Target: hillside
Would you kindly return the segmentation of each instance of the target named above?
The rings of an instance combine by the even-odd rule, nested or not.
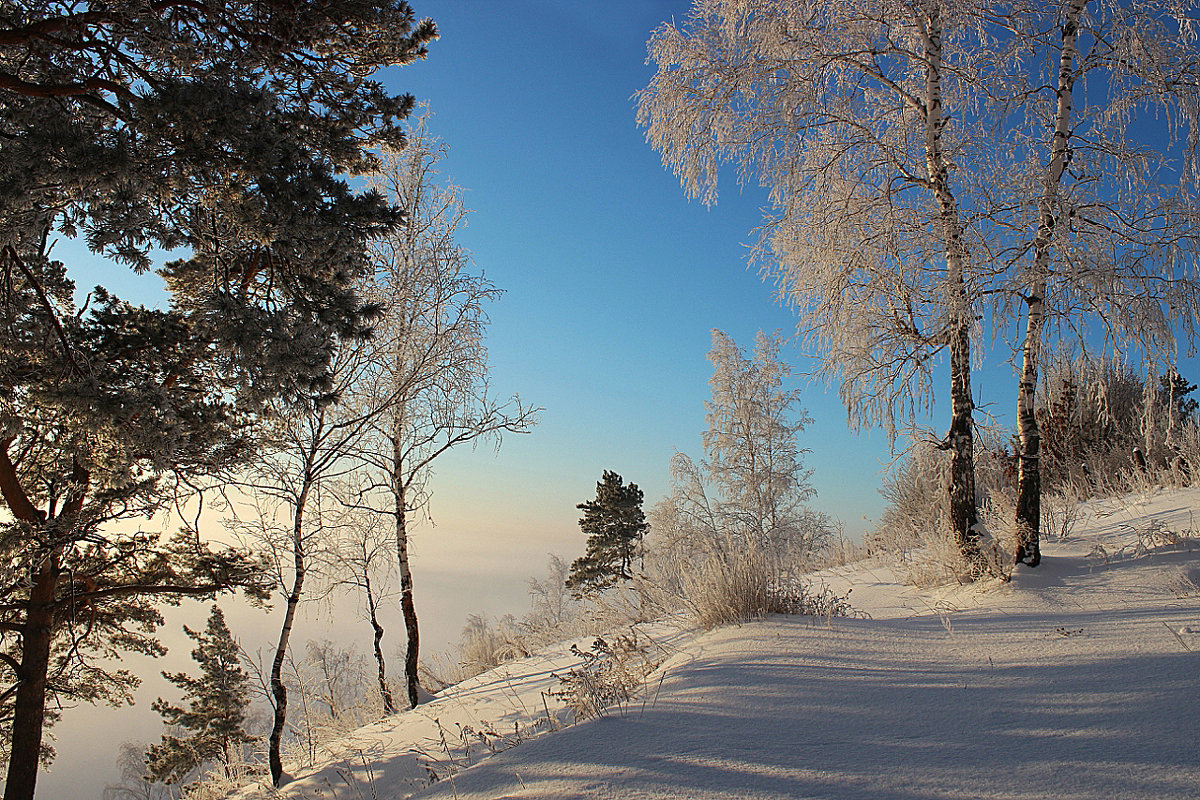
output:
[[[1047,544],[1042,567],[1019,571],[1011,583],[923,590],[900,584],[891,570],[869,562],[826,572],[818,577],[839,592],[851,589],[850,601],[870,619],[780,617],[697,635],[661,627],[640,633],[669,654],[636,697],[589,721],[534,736],[538,729],[558,728],[568,715],[563,699],[546,695],[579,658],[563,649],[489,672],[410,712],[360,730],[317,770],[300,775],[280,793],[285,797],[389,798],[410,796],[448,798],[864,798],[1194,798],[1200,796],[1200,747],[1195,739],[1200,633],[1200,538],[1182,536],[1195,529],[1200,489],[1089,503],[1071,537]],[[431,769],[440,780],[423,790]],[[505,740],[534,737],[514,748]],[[451,759],[462,768],[450,776]]]

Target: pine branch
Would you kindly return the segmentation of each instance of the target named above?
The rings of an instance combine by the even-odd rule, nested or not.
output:
[[[0,439],[0,493],[14,518],[26,524],[39,525],[45,521],[44,514],[33,505],[21,484],[16,468],[8,455],[8,448],[16,438],[15,433]]]

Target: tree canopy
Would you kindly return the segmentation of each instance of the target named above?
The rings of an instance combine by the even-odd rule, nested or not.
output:
[[[1024,313],[1018,414],[1021,437],[1020,560],[1037,565],[1038,446],[1034,402],[1043,341],[1063,337],[1170,363],[1179,332],[1193,339],[1200,292],[1194,269],[1198,234],[1196,153],[1200,147],[1196,5],[1188,0],[1111,2],[1107,0],[873,2],[869,0],[697,0],[686,21],[661,25],[648,45],[657,72],[639,96],[639,121],[689,194],[713,202],[723,165],[766,188],[771,203],[755,256],[797,314],[799,332],[821,357],[817,375],[838,383],[852,424],[883,424],[891,436],[932,405],[935,369],[949,356],[951,423],[940,445],[950,451],[950,524],[965,555],[977,563],[971,353],[989,322],[999,331]]]
[[[411,97],[390,95],[373,76],[376,69],[421,58],[437,31],[430,21],[417,22],[407,2],[226,2],[0,2],[0,494],[11,517],[0,534],[4,596],[0,609],[11,738],[5,800],[32,798],[48,697],[126,701],[137,677],[88,662],[89,654],[111,656],[123,649],[161,651],[152,633],[162,619],[153,604],[245,586],[262,596],[260,564],[246,552],[213,550],[192,529],[166,542],[154,534],[118,532],[108,522],[153,513],[252,452],[255,419],[269,399],[319,396],[330,389],[328,361],[337,338],[365,336],[373,309],[356,296],[352,282],[366,269],[369,240],[401,223],[403,214],[375,193],[353,191],[344,175],[374,167],[376,146],[400,146]],[[53,245],[61,237],[79,237],[99,259],[142,272],[156,267],[170,294],[169,308],[144,308],[98,286],[85,296],[75,285],[86,265],[56,261]]]
[[[852,423],[883,423],[893,436],[897,423],[932,403],[933,366],[940,355],[948,355],[951,420],[944,444],[952,452],[951,525],[965,555],[977,556],[971,347],[980,296],[978,243],[986,221],[971,213],[969,199],[980,177],[956,167],[980,152],[978,131],[961,121],[972,117],[980,95],[969,90],[981,65],[977,45],[987,34],[964,7],[943,8],[943,4],[760,0],[698,0],[685,22],[660,26],[648,46],[658,71],[638,97],[638,120],[690,195],[714,201],[721,165],[733,163],[742,178],[765,186],[773,207],[762,230],[760,253],[765,272],[777,280],[780,297],[797,309],[800,332],[822,357],[816,374],[838,383]]]
[[[195,339],[214,342],[208,356],[224,361],[226,375],[251,374],[249,385],[267,392],[320,386],[331,334],[360,331],[362,310],[349,285],[364,264],[367,239],[398,222],[398,213],[375,194],[353,193],[340,174],[364,171],[376,164],[373,147],[404,142],[400,121],[412,107],[412,97],[389,95],[371,75],[377,68],[421,58],[436,30],[429,20],[416,23],[407,2],[168,2],[6,3],[0,8],[0,239],[6,271],[41,280],[49,235],[82,237],[93,251],[142,271],[150,269],[152,247],[184,255],[161,269],[176,308],[188,310]],[[41,294],[55,301],[53,280]]]

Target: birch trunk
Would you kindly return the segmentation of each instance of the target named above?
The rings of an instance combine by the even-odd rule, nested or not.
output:
[[[941,11],[938,2],[929,2],[922,10],[922,35],[926,67],[924,107],[926,168],[929,186],[938,206],[946,254],[945,302],[947,306],[950,356],[952,417],[946,444],[952,454],[949,494],[952,531],[961,552],[973,564],[978,565],[980,557],[975,527],[977,520],[973,455],[973,402],[971,390],[970,339],[973,316],[965,285],[966,249],[959,211],[950,184],[947,165],[941,141],[942,131],[947,121],[943,111],[941,68],[943,49]]]
[[[1017,418],[1020,452],[1018,456],[1018,495],[1015,512],[1017,539],[1015,562],[1035,567],[1040,563],[1040,434],[1035,415],[1035,402],[1044,320],[1044,298],[1046,282],[1044,277],[1037,277],[1032,282],[1025,300],[1027,311],[1027,321],[1022,353],[1022,367],[1018,391]]]
[[[298,605],[300,601],[306,570],[302,527],[305,508],[311,484],[306,481],[297,497],[292,532],[294,579],[292,590],[288,593],[284,620],[272,665],[270,680],[274,710],[273,726],[269,738],[269,748],[268,757],[273,786],[278,787],[282,776],[281,743],[286,720],[287,704],[287,690],[282,678],[282,670]]]
[[[1017,407],[1017,418],[1021,449],[1018,462],[1018,497],[1016,510],[1017,547],[1015,561],[1035,568],[1040,562],[1040,435],[1035,414],[1035,402],[1045,317],[1045,302],[1050,264],[1050,253],[1056,221],[1055,208],[1066,163],[1070,130],[1078,22],[1088,0],[1073,0],[1062,28],[1062,43],[1056,92],[1057,103],[1049,163],[1043,181],[1043,191],[1038,204],[1037,227],[1028,289],[1024,299],[1027,310],[1026,332],[1022,350],[1022,365]]]
[[[951,454],[951,484],[949,488],[951,523],[956,542],[962,555],[975,567],[981,567],[981,559],[976,528],[977,519],[976,492],[973,453],[973,404],[970,379],[969,321],[959,318],[956,322],[951,349],[951,379],[952,419],[949,431],[949,442]]]
[[[404,471],[403,432],[404,407],[400,403],[393,420],[393,481],[396,546],[401,597],[400,602],[407,638],[405,661],[406,691],[410,708],[415,708],[419,701],[418,690],[419,630],[413,595],[413,582],[408,550],[406,494],[407,481]]]
[[[407,636],[405,663],[406,690],[410,708],[415,708],[419,701],[418,690],[419,630],[413,595],[413,583],[409,557],[406,525],[405,492],[402,485],[397,491],[395,516],[396,522],[396,540],[401,596],[401,608]]]
[[[373,632],[373,651],[377,662],[379,686],[385,713],[390,714],[396,714],[395,700],[387,683],[385,660],[381,645],[384,634],[384,629],[378,620],[377,608],[369,575],[369,564],[364,570],[364,586],[367,602],[370,622]]]

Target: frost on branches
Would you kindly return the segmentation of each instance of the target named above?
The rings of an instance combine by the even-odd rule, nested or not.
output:
[[[17,2],[0,8],[0,379],[0,494],[9,517],[0,537],[0,645],[5,673],[0,712],[9,758],[4,800],[32,800],[50,707],[61,701],[128,702],[138,677],[111,667],[122,650],[157,654],[158,605],[244,586],[262,597],[261,564],[244,551],[209,549],[192,530],[173,537],[113,528],[114,519],[145,517],[253,453],[255,416],[271,398],[309,396],[328,391],[328,357],[336,338],[364,335],[369,312],[351,286],[367,266],[367,241],[401,222],[401,213],[375,194],[353,192],[342,175],[372,168],[377,146],[401,144],[411,97],[389,95],[371,76],[378,68],[419,59],[436,31],[431,21],[417,22],[406,2],[168,2]],[[54,243],[63,236],[82,239],[99,259],[141,272],[156,268],[172,298],[165,310],[131,304],[100,288],[77,292],[75,277],[88,266],[55,260]],[[167,264],[154,264],[155,249],[179,254]]]
[[[685,24],[661,26],[650,41],[650,58],[659,69],[639,96],[638,120],[647,127],[647,137],[691,194],[714,203],[721,164],[734,163],[741,179],[766,186],[774,209],[763,227],[758,254],[763,267],[798,313],[800,332],[823,359],[819,375],[837,382],[854,424],[883,423],[889,430],[932,402],[932,366],[939,353],[949,355],[952,415],[946,445],[953,454],[951,493],[952,526],[965,553],[976,549],[970,342],[977,324],[979,225],[961,206],[969,178],[951,168],[978,149],[973,127],[953,122],[972,116],[978,97],[971,89],[983,24],[964,15],[944,15],[940,3],[899,4],[711,0],[697,3]]]
[[[697,0],[686,22],[659,27],[648,45],[657,72],[638,98],[638,120],[690,195],[714,203],[721,166],[732,164],[740,180],[764,186],[773,207],[760,231],[757,262],[797,313],[799,331],[823,359],[819,374],[838,385],[853,424],[883,424],[891,434],[932,405],[934,370],[948,359],[951,421],[941,446],[950,451],[949,522],[963,554],[976,562],[972,358],[983,322],[1008,332],[1023,315],[1024,335],[1010,344],[1022,375],[1019,390],[1021,560],[1038,563],[1039,442],[1033,403],[1045,345],[1099,346],[1161,364],[1174,360],[1177,335],[1193,340],[1200,293],[1194,272],[1200,222],[1197,170],[1200,52],[1196,46],[1197,11],[1194,2],[972,2],[879,3],[856,0]]]
[[[653,510],[656,558],[682,558],[682,563],[667,573],[696,569],[697,564],[713,559],[725,568],[752,552],[775,577],[798,567],[827,541],[833,526],[826,516],[805,506],[815,494],[798,437],[812,421],[800,404],[800,390],[784,386],[791,370],[780,359],[781,336],[759,333],[753,353],[745,354],[727,334],[713,330],[713,346],[708,355],[714,369],[711,400],[706,404],[708,428],[702,437],[705,458],[698,462],[679,452],[671,460],[673,493]]]

